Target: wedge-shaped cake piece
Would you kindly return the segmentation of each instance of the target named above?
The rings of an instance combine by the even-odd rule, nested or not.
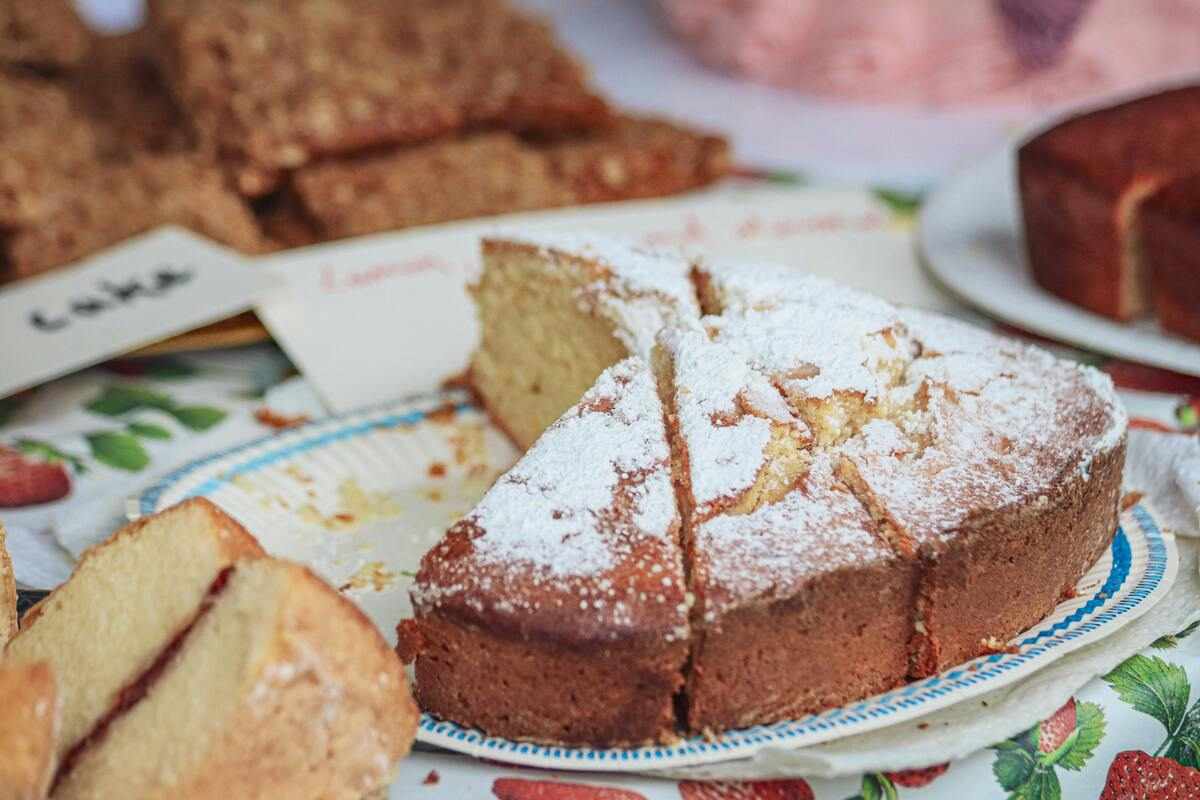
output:
[[[687,720],[691,730],[713,732],[795,718],[870,696],[906,682],[916,573],[914,562],[899,556],[876,534],[874,522],[851,492],[834,477],[831,457],[818,453],[808,471],[787,495],[748,514],[726,513],[697,525],[693,533],[691,581],[696,607],[694,643],[687,686]]]
[[[676,319],[699,317],[698,306],[689,276],[690,264],[683,258],[650,252],[633,245],[599,237],[546,233],[485,238],[482,247],[484,266],[480,280],[473,290],[481,326],[481,340],[470,364],[470,379],[490,414],[524,450],[530,446],[540,433],[581,397],[603,370],[631,354],[648,358],[658,330]]]
[[[1038,349],[1012,344],[935,315],[905,312],[910,329],[924,352],[908,369],[909,386],[902,389],[914,404],[909,414],[869,422],[845,447],[840,470],[898,550],[913,553],[920,562],[920,587],[916,606],[912,672],[918,676],[932,674],[996,648],[1049,613],[1109,544],[1115,526],[1124,450],[1125,415],[1108,379],[1093,369],[1066,364]]]
[[[4,654],[9,663],[26,664],[47,661],[55,668],[64,709],[58,756],[63,756],[88,735],[117,702],[121,693],[153,665],[163,648],[191,624],[214,583],[235,561],[264,555],[258,543],[243,527],[205,499],[193,499],[127,526],[84,554],[69,580],[55,590],[25,616],[21,631],[8,645]]]
[[[45,663],[14,665],[0,664],[0,798],[7,800],[41,800],[47,796],[56,766],[56,742],[60,717],[60,704],[52,669]]]
[[[712,341],[705,330],[666,331],[660,338],[656,364],[672,423],[677,478],[684,510],[685,548],[690,565],[693,642],[686,692],[687,722],[691,730],[713,732],[796,717],[893,687],[907,676],[915,573],[913,560],[897,557],[855,496],[835,479],[831,455],[815,449],[809,426],[792,412],[779,391],[751,365],[751,357],[728,342]]]
[[[411,746],[418,713],[408,691],[402,666],[372,623],[350,602],[302,566],[269,558],[239,561],[212,591],[190,630],[161,652],[155,666],[131,687],[84,744],[68,754],[57,775],[54,798],[76,800],[122,797],[155,798],[323,798],[355,800],[389,782],[395,764]]]
[[[421,648],[416,661],[418,697],[424,710],[460,723],[512,738],[575,744],[641,743],[675,737],[674,699],[688,652],[688,606],[664,415],[649,366],[639,358],[630,358],[605,371],[574,408],[569,409],[423,560],[412,594]],[[412,625],[402,626],[401,640],[412,638]]]

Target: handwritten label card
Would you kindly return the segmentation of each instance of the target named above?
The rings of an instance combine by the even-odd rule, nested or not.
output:
[[[257,269],[235,252],[181,228],[166,227],[128,241],[73,266],[0,289],[0,397],[162,339],[229,316],[248,308],[277,281],[265,270]]]
[[[521,230],[575,230],[614,235],[659,247],[673,247],[714,258],[775,261],[872,291],[896,302],[936,309],[953,308],[954,302],[935,289],[916,262],[911,232],[885,205],[865,191],[759,187],[727,187],[679,198],[515,215],[362,238],[269,256],[261,262],[287,282],[258,306],[259,315],[333,411],[343,411],[437,388],[444,380],[463,371],[478,334],[476,315],[465,286],[479,268],[479,237],[498,228]]]

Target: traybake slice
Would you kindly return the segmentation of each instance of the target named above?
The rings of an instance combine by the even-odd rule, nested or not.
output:
[[[57,755],[62,757],[85,737],[116,702],[121,692],[153,664],[163,648],[192,622],[200,605],[221,573],[238,560],[263,556],[261,548],[248,532],[207,500],[193,499],[129,525],[83,555],[71,576],[25,616],[20,633],[6,646],[5,657],[9,663],[27,664],[45,661],[55,667],[64,709]]]
[[[302,566],[271,559],[239,561],[214,588],[191,629],[165,649],[155,667],[133,686],[83,745],[69,753],[59,769],[53,796],[58,800],[96,800],[119,797],[199,799],[309,797],[356,800],[388,783],[396,761],[409,751],[418,716],[401,665],[371,622],[350,602]]]
[[[690,265],[684,258],[650,252],[631,244],[595,237],[549,233],[488,237],[482,241],[483,273],[473,291],[481,327],[481,341],[470,363],[470,382],[492,417],[522,449],[529,447],[548,426],[579,399],[603,370],[632,354],[648,358],[659,329],[677,319],[698,317],[699,312],[690,277]]]
[[[411,593],[417,620],[400,628],[401,649],[415,650],[418,698],[424,710],[495,734],[520,739],[577,744],[639,744],[676,737],[674,702],[688,650],[688,602],[664,416],[649,367],[639,358],[629,358],[606,371],[580,401],[544,433],[513,469],[500,478],[479,504],[424,557]]]
[[[0,662],[0,797],[4,800],[42,800],[47,796],[57,763],[55,746],[60,720],[60,699],[57,693],[53,670],[45,663],[11,665]]]

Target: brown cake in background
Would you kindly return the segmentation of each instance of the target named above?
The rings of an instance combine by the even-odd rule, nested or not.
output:
[[[1200,86],[1174,89],[1077,116],[1030,139],[1018,151],[1018,177],[1029,263],[1036,282],[1051,293],[1091,311],[1120,320],[1130,320],[1154,310],[1163,315],[1155,300],[1164,296],[1150,290],[1150,274],[1144,262],[1138,222],[1144,200],[1177,178],[1200,169]],[[1175,320],[1169,329],[1184,334],[1197,323],[1178,325],[1178,308],[1167,308],[1165,315]]]
[[[1149,197],[1142,205],[1139,222],[1139,241],[1144,267],[1148,274],[1150,296],[1162,328],[1200,341],[1200,174],[1193,174],[1176,180]]]

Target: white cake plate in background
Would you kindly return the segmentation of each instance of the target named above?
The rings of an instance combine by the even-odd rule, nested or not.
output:
[[[1085,311],[1043,290],[1034,282],[1027,266],[1015,182],[1015,148],[1010,145],[948,180],[923,204],[918,231],[919,246],[929,271],[954,294],[992,316],[1030,332],[1101,353],[1193,375],[1200,375],[1200,344],[1163,332],[1152,319],[1126,324]]]
[[[470,509],[497,474],[517,457],[512,446],[461,393],[453,391],[323,420],[207,457],[178,470],[142,494],[135,513],[150,514],[191,496],[206,496],[242,522],[271,554],[305,563],[356,601],[394,643],[396,622],[412,615],[407,591],[420,559],[453,520]],[[802,719],[728,732],[712,742],[698,736],[669,746],[602,749],[545,746],[496,738],[423,714],[417,739],[458,752],[505,762],[561,769],[642,772],[748,758],[764,748],[799,747],[885,727],[935,711],[1024,678],[1077,648],[1105,637],[1150,609],[1174,581],[1178,558],[1172,536],[1160,529],[1147,505],[1125,512],[1111,548],[1078,583],[1075,597],[1061,603],[1047,619],[1013,640],[1008,651],[986,656],[947,672],[865,700]]]

